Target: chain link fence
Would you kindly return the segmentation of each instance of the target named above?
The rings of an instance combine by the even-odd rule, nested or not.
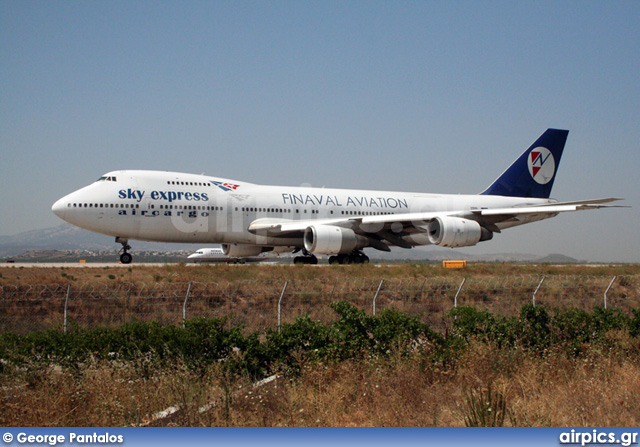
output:
[[[300,281],[245,281],[198,283],[132,283],[120,282],[93,284],[66,283],[62,284],[0,285],[0,330],[18,333],[49,329],[72,330],[76,327],[116,326],[128,322],[153,320],[163,324],[181,324],[185,318],[228,316],[233,325],[241,324],[249,331],[263,331],[305,315],[324,322],[331,322],[337,317],[328,304],[337,301],[346,301],[370,313],[392,308],[420,319],[435,329],[443,330],[446,324],[446,314],[455,306],[471,306],[503,315],[515,315],[526,302],[553,308],[579,308],[590,311],[597,306],[619,309],[625,312],[640,306],[640,275],[608,277],[600,276],[525,275],[504,277],[442,277],[364,280],[346,280],[332,284],[316,280]]]

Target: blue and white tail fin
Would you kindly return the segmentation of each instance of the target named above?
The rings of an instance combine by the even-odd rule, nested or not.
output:
[[[547,129],[504,173],[485,190],[480,194],[518,197],[549,198],[555,177],[568,135],[569,130]]]

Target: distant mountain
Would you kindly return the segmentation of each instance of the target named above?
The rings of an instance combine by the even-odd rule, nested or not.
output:
[[[551,254],[541,258],[537,259],[536,262],[538,263],[561,264],[586,263],[585,261],[581,261],[571,257],[565,255],[559,254]]]
[[[66,223],[59,226],[45,229],[28,231],[12,236],[0,236],[0,258],[15,257],[29,251],[63,250],[104,250],[116,252],[122,247],[115,242],[114,238],[84,230]],[[172,251],[181,250],[194,250],[200,247],[192,244],[170,244],[135,241],[132,244],[134,250]]]
[[[89,257],[93,256],[104,257],[109,257],[108,253],[115,253],[121,248],[120,244],[115,243],[114,238],[87,231],[66,223],[59,226],[45,229],[28,231],[12,236],[0,236],[0,258],[17,258],[27,253],[26,258],[42,259],[75,256]],[[511,253],[472,255],[461,251],[436,247],[421,247],[410,250],[394,247],[390,253],[375,251],[369,251],[370,258],[378,260],[392,260],[405,259],[410,261],[439,262],[443,260],[462,259],[478,262],[522,262],[555,263],[561,264],[582,262],[573,258],[559,254],[548,255],[542,258],[538,255]],[[218,244],[174,244],[132,241],[133,253],[147,251],[152,252],[154,256],[160,256],[160,252],[174,252],[168,256],[184,256],[180,251],[191,252],[200,247]],[[44,252],[59,251],[76,251],[85,250],[81,255],[77,253],[56,254]],[[85,252],[90,250],[93,254]]]

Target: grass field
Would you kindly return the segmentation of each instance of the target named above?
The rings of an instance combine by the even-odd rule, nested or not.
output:
[[[16,264],[10,267],[0,269],[0,284],[41,284],[65,282],[69,281],[83,283],[108,283],[112,281],[135,282],[196,282],[258,280],[281,281],[319,280],[327,282],[350,279],[446,277],[484,276],[499,277],[519,275],[611,276],[616,275],[640,275],[640,265],[634,264],[594,265],[595,266],[569,265],[478,263],[471,264],[465,269],[444,269],[438,264],[381,264],[319,267],[284,265],[245,265],[205,264],[196,266],[178,263],[157,267],[146,267],[142,264],[132,266],[124,269],[120,267],[88,268],[54,268],[40,267],[26,268]]]
[[[639,426],[640,408],[637,398],[640,391],[640,339],[631,320],[616,329],[590,329],[575,340],[562,331],[581,332],[582,319],[570,327],[557,324],[547,331],[522,319],[521,305],[528,302],[539,277],[548,277],[537,298],[555,319],[554,307],[568,309],[585,305],[584,321],[593,321],[603,289],[614,275],[620,277],[610,291],[613,307],[628,319],[637,314],[640,291],[637,265],[585,267],[575,266],[521,266],[489,264],[473,265],[464,270],[449,271],[433,265],[353,266],[322,268],[279,266],[187,266],[178,264],[160,267],[44,269],[0,268],[0,285],[4,290],[15,290],[35,284],[118,289],[118,284],[153,285],[153,290],[170,289],[177,284],[217,284],[208,288],[239,299],[227,301],[204,299],[193,303],[192,311],[218,306],[216,316],[235,315],[224,323],[229,330],[242,323],[242,332],[258,346],[271,346],[277,321],[274,308],[285,280],[290,283],[289,301],[304,299],[304,307],[290,307],[286,322],[293,324],[303,313],[335,335],[346,327],[328,305],[332,298],[347,299],[356,288],[360,294],[348,301],[366,312],[349,324],[373,324],[371,300],[381,279],[392,285],[382,291],[378,311],[392,307],[440,333],[430,342],[420,337],[379,350],[376,332],[365,331],[364,340],[371,339],[375,348],[354,349],[348,356],[320,356],[308,347],[309,340],[290,338],[285,358],[268,362],[267,373],[279,376],[265,385],[254,386],[259,378],[243,369],[228,368],[236,359],[246,360],[250,354],[243,347],[219,360],[194,367],[186,352],[159,363],[153,349],[125,359],[117,353],[85,352],[78,362],[41,351],[24,354],[20,362],[7,347],[0,365],[1,424],[7,426],[122,426],[134,425],[297,426],[450,426],[469,425],[562,426]],[[528,326],[529,336],[505,343],[499,330],[490,333],[466,333],[451,316],[450,300],[464,277],[466,281],[460,304],[491,311],[497,323],[510,316],[511,331]],[[105,299],[92,299],[97,305],[83,308],[85,329],[100,323],[99,308],[105,308]],[[4,318],[20,305],[3,291],[2,303]],[[513,298],[515,278],[531,278],[521,285],[523,298]],[[182,299],[176,299],[170,313],[181,316]],[[532,348],[531,335],[551,333]],[[239,315],[255,306],[257,317],[242,319]],[[163,308],[161,301],[145,300],[146,306]],[[171,407],[176,411],[160,418],[153,415]],[[166,322],[181,328],[181,317]],[[20,336],[4,332],[4,340],[13,340]],[[120,323],[110,319],[102,320],[116,329]],[[26,298],[27,305],[48,301]],[[260,294],[268,296],[263,307],[259,306]],[[438,294],[448,303],[448,308],[439,305]],[[52,326],[57,334],[63,329],[58,322]],[[148,319],[159,320],[156,313],[150,311]],[[346,291],[339,284],[356,284]],[[443,293],[442,283],[451,284]],[[440,289],[426,287],[439,283]],[[502,301],[511,305],[495,307]]]

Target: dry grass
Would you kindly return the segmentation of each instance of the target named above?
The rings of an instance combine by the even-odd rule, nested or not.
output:
[[[171,406],[180,405],[180,410],[168,417],[155,421],[150,425],[209,426],[463,426],[469,411],[468,402],[469,390],[476,390],[480,395],[490,387],[503,396],[506,403],[505,425],[528,426],[636,426],[640,424],[640,405],[637,400],[640,389],[640,362],[638,358],[592,349],[586,357],[572,358],[560,353],[553,353],[541,358],[511,349],[501,349],[474,342],[463,356],[447,366],[429,361],[423,352],[407,358],[351,360],[336,364],[307,364],[298,378],[282,378],[256,389],[242,377],[226,378],[221,368],[214,366],[199,375],[178,365],[163,369],[147,369],[143,361],[130,365],[96,361],[77,370],[48,369],[16,371],[8,375],[1,392],[3,405],[0,409],[0,424],[7,426],[125,426],[149,423],[152,415]],[[638,339],[625,339],[625,343],[638,353]]]
[[[7,285],[66,283],[102,284],[116,282],[134,282],[138,283],[205,282],[269,281],[282,284],[286,281],[294,281],[317,280],[327,284],[333,284],[337,281],[387,279],[401,278],[405,279],[438,277],[459,278],[471,276],[494,277],[505,277],[523,275],[572,275],[595,276],[634,275],[640,274],[640,264],[630,264],[593,266],[551,265],[483,264],[469,264],[469,268],[458,270],[443,269],[439,264],[398,264],[333,266],[253,265],[228,265],[224,264],[210,265],[188,265],[180,263],[161,266],[147,266],[140,264],[127,267],[116,266],[99,268],[79,267],[21,267],[17,265],[0,269],[0,284]]]
[[[371,313],[373,297],[382,278],[386,281],[375,304],[378,310],[390,307],[413,316],[419,316],[432,327],[444,331],[445,315],[452,309],[454,296],[463,277],[466,281],[457,305],[467,305],[505,315],[516,315],[523,304],[531,302],[533,293],[543,275],[546,279],[536,298],[537,303],[553,308],[574,307],[590,310],[602,303],[603,293],[613,275],[622,275],[608,294],[609,306],[626,311],[640,306],[640,265],[626,265],[590,267],[560,266],[518,266],[498,264],[476,264],[466,269],[452,271],[428,264],[369,265],[320,267],[306,266],[260,265],[243,266],[174,264],[157,267],[147,266],[91,268],[0,268],[0,329],[20,332],[61,327],[64,320],[64,308],[67,286],[71,286],[72,293],[68,308],[69,319],[84,327],[99,325],[113,326],[136,320],[155,320],[165,324],[179,324],[182,319],[185,296],[189,283],[193,284],[187,307],[187,318],[231,316],[231,322],[244,324],[249,331],[260,331],[276,326],[278,302],[285,280],[288,286],[282,305],[283,322],[290,322],[305,314],[325,322],[331,321],[333,313],[327,310],[328,303],[339,300],[347,301]]]
[[[418,352],[410,358],[352,360],[336,364],[306,364],[298,378],[283,378],[254,390],[246,377],[227,377],[216,364],[199,375],[179,364],[160,369],[140,360],[134,363],[96,361],[67,370],[56,366],[15,369],[0,363],[0,426],[127,426],[148,423],[154,413],[179,404],[180,411],[152,425],[211,426],[464,426],[470,389],[481,395],[490,386],[506,400],[506,425],[529,426],[640,426],[640,380],[639,340],[625,334],[609,333],[608,337],[624,348],[606,352],[600,345],[586,350],[587,354],[577,358],[553,351],[539,358],[514,349],[503,349],[473,341],[461,358],[445,365],[431,361],[428,352]],[[233,300],[195,299],[189,311],[214,309],[218,314],[234,314],[232,321],[246,321],[253,331],[275,326],[275,305],[283,282],[318,284],[319,293],[292,295],[287,304],[289,322],[298,313],[326,312],[326,302],[336,300],[334,285],[347,281],[377,282],[382,278],[419,284],[423,279],[442,277],[458,285],[463,277],[489,284],[495,279],[525,275],[571,276],[574,282],[586,281],[579,289],[564,289],[560,284],[548,283],[539,296],[540,301],[558,300],[566,294],[567,302],[576,304],[575,290],[590,290],[589,276],[639,275],[639,265],[591,267],[517,266],[497,264],[477,264],[460,271],[447,271],[434,265],[350,266],[315,268],[308,266],[187,266],[178,264],[160,267],[54,268],[0,268],[0,285],[25,287],[30,284],[86,284],[107,285],[127,282],[163,285],[193,282],[215,282],[234,292]],[[403,292],[382,291],[379,309],[388,305],[407,313],[426,313],[425,318],[440,321],[451,296],[440,288],[423,288]],[[521,306],[517,300],[488,288],[465,303],[491,309],[504,303],[506,314]],[[181,313],[181,302],[148,301],[143,303],[127,302],[126,312],[143,305],[141,312],[153,311],[151,318],[165,313],[168,321]],[[618,284],[611,294],[612,299],[636,308],[640,295],[636,279]],[[59,326],[60,302],[53,313],[43,298],[36,308],[30,307],[27,312],[31,317],[40,312]],[[76,303],[86,315],[100,308],[102,313],[90,316],[109,321],[108,309],[98,301],[99,307],[80,302]],[[274,293],[254,301],[256,294],[265,292],[265,284],[273,284]],[[241,281],[256,281],[255,290]],[[305,304],[297,307],[292,296]],[[329,315],[319,314],[313,318],[326,319]]]

